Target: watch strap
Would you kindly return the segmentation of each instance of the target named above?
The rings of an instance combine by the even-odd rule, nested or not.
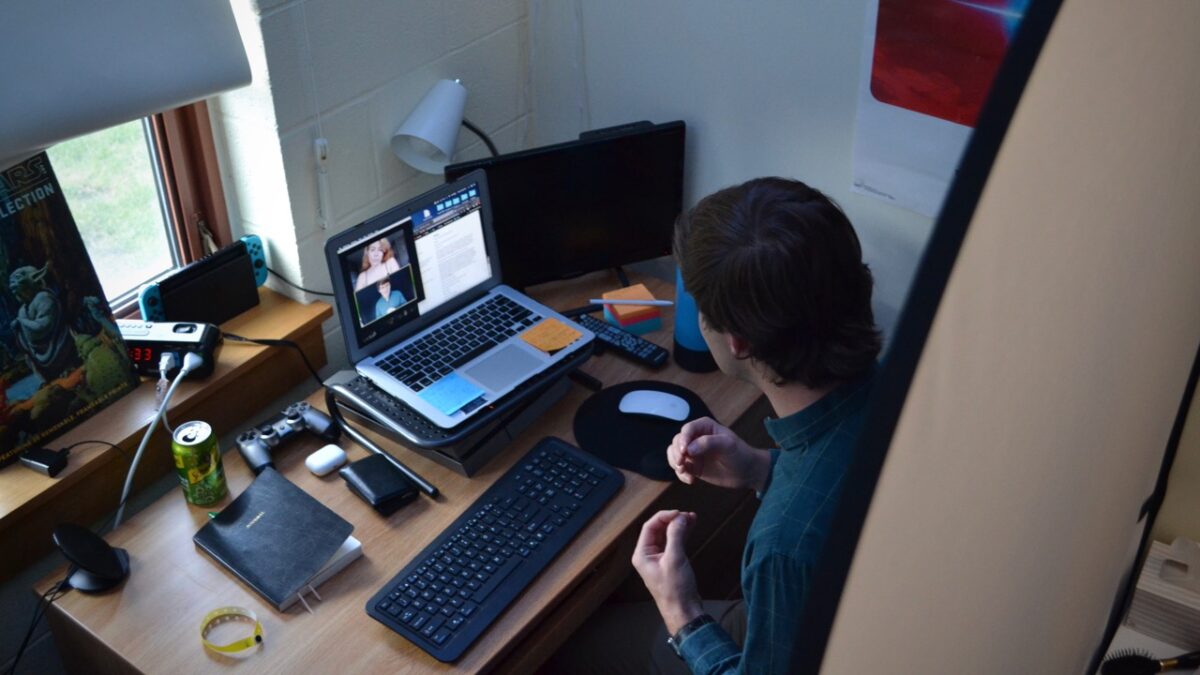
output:
[[[687,637],[705,625],[712,623],[716,623],[715,619],[709,614],[705,613],[700,615],[683,626],[674,635],[667,638],[667,642],[677,656],[682,659],[681,645]]]

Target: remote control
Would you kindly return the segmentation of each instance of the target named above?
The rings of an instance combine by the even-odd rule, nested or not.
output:
[[[634,361],[652,368],[662,367],[667,362],[669,354],[665,348],[604,321],[585,314],[574,318],[575,321],[595,334],[599,342],[616,353]]]

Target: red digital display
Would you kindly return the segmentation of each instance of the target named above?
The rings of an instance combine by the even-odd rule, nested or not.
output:
[[[128,348],[128,353],[131,360],[136,364],[155,364],[157,360],[156,350],[152,347],[145,346],[141,347],[132,347]]]

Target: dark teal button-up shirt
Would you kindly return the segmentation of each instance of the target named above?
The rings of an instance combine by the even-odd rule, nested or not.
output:
[[[843,478],[846,474],[862,423],[866,401],[874,375],[873,371],[862,379],[842,385],[803,410],[785,418],[765,421],[767,431],[780,448],[771,451],[773,464],[770,479],[749,532],[742,563],[741,580],[747,613],[747,633],[741,649],[718,624],[707,624],[688,636],[679,649],[694,674],[739,673],[784,673],[788,668],[792,647],[797,639],[799,622],[817,560],[827,536]]]

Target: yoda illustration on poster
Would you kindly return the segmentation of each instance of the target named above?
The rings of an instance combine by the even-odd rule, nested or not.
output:
[[[41,444],[82,421],[136,386],[138,382],[101,287],[46,155],[41,153],[0,174],[0,279],[7,282],[0,291],[0,466],[13,462],[25,448]]]

